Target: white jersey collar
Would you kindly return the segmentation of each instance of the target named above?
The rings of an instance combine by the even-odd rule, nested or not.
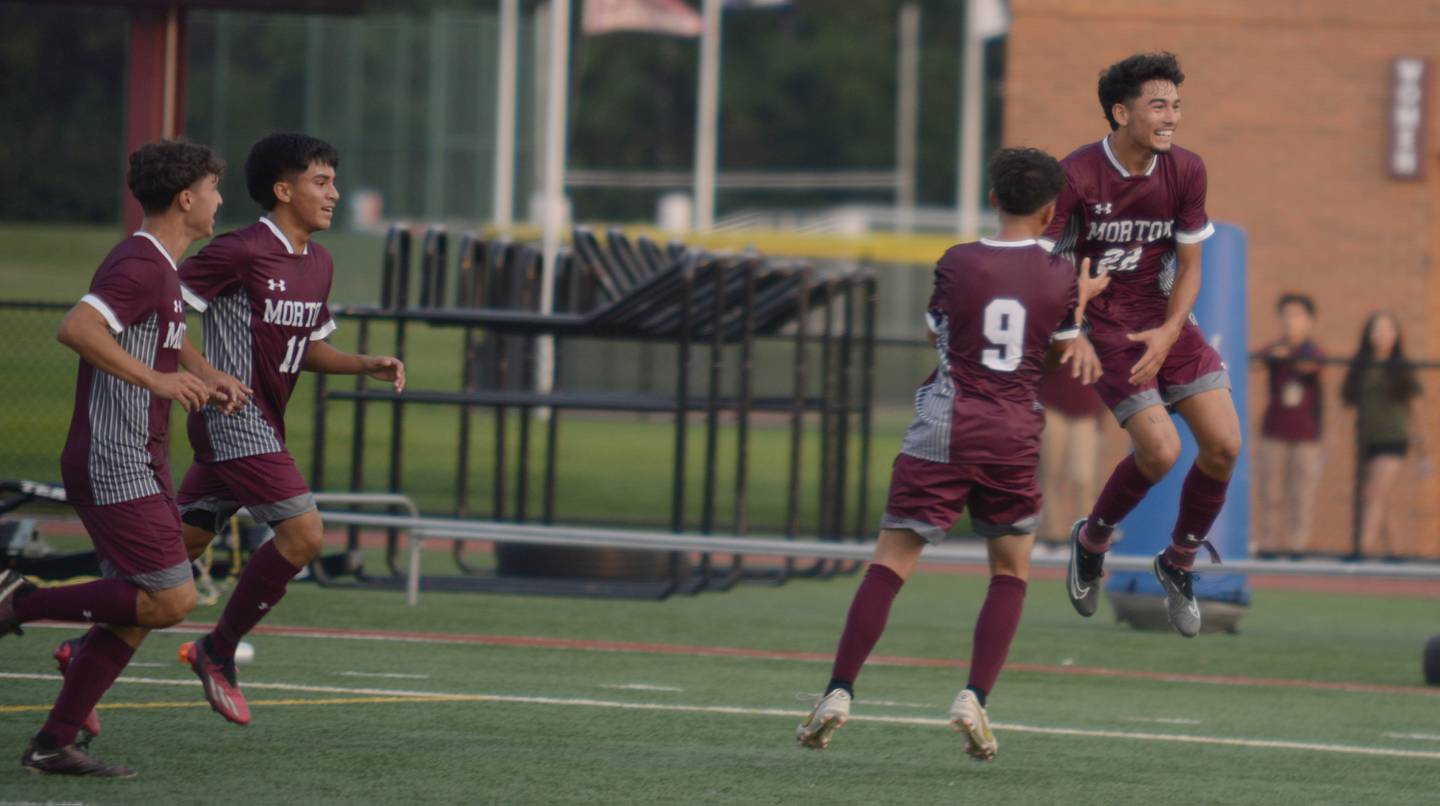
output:
[[[1117,157],[1109,144],[1107,135],[1099,141],[1106,156],[1114,168],[1125,178],[1131,178],[1134,176]],[[1158,162],[1158,155],[1152,155],[1152,158],[1143,175],[1150,176],[1153,172]]]
[[[980,243],[987,246],[1005,248],[1014,248],[1036,246],[1039,242],[1033,238],[1017,241],[1006,241],[987,238],[981,238]]]
[[[259,220],[266,225],[285,247],[288,253],[292,255],[296,254],[292,244],[284,233],[275,222],[266,216],[262,216]],[[308,255],[308,243],[301,254]]]
[[[139,236],[145,238],[155,245],[157,249],[166,259],[174,270],[178,271],[177,264],[166,248],[157,237],[150,233],[142,229],[136,231],[132,236]]]

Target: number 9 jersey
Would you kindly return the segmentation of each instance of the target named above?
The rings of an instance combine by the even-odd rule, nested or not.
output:
[[[218,369],[229,373],[254,390],[252,404],[228,417],[211,405],[189,416],[188,432],[197,460],[209,463],[285,451],[284,411],[297,381],[309,342],[326,338],[336,328],[327,306],[333,275],[333,262],[328,252],[313,240],[298,255],[282,231],[267,217],[255,224],[217,237],[179,267],[181,283],[200,299],[205,357]]]
[[[1036,240],[1002,241],[987,239],[950,248],[936,265],[934,289],[926,315],[939,355],[939,366],[916,394],[917,417],[905,436],[901,454],[931,462],[994,465],[1032,465],[1038,461],[1044,411],[1037,400],[1037,388],[1052,341],[1075,338],[1074,314],[1077,304],[1076,269],[1068,261],[1050,254]]]

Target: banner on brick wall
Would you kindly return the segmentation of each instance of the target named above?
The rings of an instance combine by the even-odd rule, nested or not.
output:
[[[1389,111],[1389,142],[1388,165],[1390,174],[1394,179],[1415,180],[1424,178],[1428,158],[1426,142],[1428,111],[1427,105],[1429,92],[1431,65],[1428,59],[1417,57],[1397,57],[1390,62],[1391,100]]]

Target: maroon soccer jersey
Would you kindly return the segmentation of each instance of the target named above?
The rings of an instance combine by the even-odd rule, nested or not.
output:
[[[1089,257],[1095,270],[1103,266],[1110,271],[1111,281],[1109,288],[1087,306],[1086,316],[1096,327],[1115,326],[1132,332],[1157,326],[1164,320],[1175,276],[1177,243],[1200,243],[1215,232],[1205,210],[1207,182],[1205,165],[1198,155],[1177,146],[1154,156],[1144,174],[1132,175],[1113,153],[1107,139],[1079,148],[1062,161],[1068,180],[1057,201],[1056,214],[1041,243],[1056,253],[1073,257],[1076,264]]]
[[[168,420],[171,402],[100,370],[81,359],[77,376],[74,412],[60,464],[68,501],[81,505],[109,505],[163,493],[174,495],[168,465]],[[183,302],[196,300],[182,289],[173,261],[155,237],[141,231],[117,245],[101,263],[82,302],[98,311],[122,348],[142,363],[161,373],[176,372],[186,327]]]
[[[1036,399],[1036,389],[1051,340],[1075,337],[1073,319],[1078,297],[1074,265],[1047,252],[1033,240],[1010,242],[983,240],[953,247],[938,261],[927,319],[937,338],[940,365],[916,395],[917,418],[905,436],[901,453],[933,462],[1020,465],[1037,462],[1044,415]]]
[[[284,412],[298,378],[309,342],[327,337],[336,328],[327,306],[334,265],[328,252],[313,241],[298,255],[281,230],[266,217],[258,223],[217,237],[180,267],[180,280],[201,300],[205,357],[219,369],[234,376],[255,390],[251,405],[230,417],[211,406],[189,417],[188,430],[198,461],[214,462],[284,451]]]
[[[1279,354],[1282,343],[1271,344],[1262,350],[1269,372],[1269,398],[1262,423],[1262,434],[1267,437],[1287,441],[1313,441],[1320,437],[1322,394],[1319,372],[1301,372],[1293,360],[1319,360],[1323,358],[1323,351],[1313,341],[1306,341],[1297,348],[1289,350],[1283,359]]]

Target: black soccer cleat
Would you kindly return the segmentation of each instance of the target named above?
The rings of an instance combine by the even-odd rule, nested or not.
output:
[[[1103,570],[1105,555],[1089,552],[1080,543],[1080,537],[1086,527],[1087,519],[1082,518],[1075,523],[1070,533],[1070,546],[1071,550],[1066,579],[1068,596],[1075,610],[1084,617],[1091,617],[1096,612],[1100,598],[1100,580],[1105,575]]]
[[[41,749],[32,739],[21,758],[21,767],[33,774],[88,776],[104,778],[129,779],[137,776],[138,772],[125,766],[102,761],[80,746],[72,744],[50,750]]]
[[[1193,592],[1193,572],[1173,565],[1166,560],[1163,551],[1154,560],[1153,567],[1156,578],[1166,595],[1167,616],[1169,621],[1182,636],[1192,638],[1199,634],[1201,626],[1201,613]]]
[[[35,588],[33,584],[28,582],[22,575],[9,570],[0,571],[0,637],[13,633],[19,635],[23,635],[19,620],[15,612],[14,601],[17,596]]]

